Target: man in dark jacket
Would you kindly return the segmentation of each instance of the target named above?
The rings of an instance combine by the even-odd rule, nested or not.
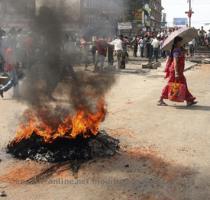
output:
[[[134,36],[136,37],[132,40],[131,44],[133,45],[133,56],[136,57],[137,57],[138,46],[138,42],[139,40],[137,36]]]
[[[107,42],[106,42],[104,37],[102,38],[100,38],[96,43],[97,56],[97,60],[95,66],[95,70],[103,70],[104,66],[105,59],[107,54],[107,49],[108,45]],[[99,67],[98,69],[98,65],[99,63]]]

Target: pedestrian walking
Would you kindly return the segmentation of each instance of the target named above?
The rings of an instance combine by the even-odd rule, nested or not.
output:
[[[183,84],[185,87],[185,94],[184,99],[186,102],[188,107],[198,103],[194,100],[197,99],[189,92],[186,79],[184,75],[185,59],[185,52],[182,47],[182,44],[183,38],[178,36],[176,37],[175,37],[171,51],[167,64],[166,73],[166,78],[169,78],[168,83],[164,88],[162,92],[162,94],[158,103],[159,106],[164,106],[168,105],[164,102],[164,99],[169,99],[170,84],[175,83]]]

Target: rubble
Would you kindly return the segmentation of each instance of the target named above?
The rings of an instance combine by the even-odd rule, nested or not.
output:
[[[50,143],[46,143],[41,137],[33,133],[31,137],[27,139],[24,139],[17,143],[10,143],[7,147],[7,152],[11,154],[16,158],[26,160],[33,160],[37,161],[55,163],[60,162],[71,161],[73,164],[78,165],[78,161],[86,161],[97,158],[108,157],[112,156],[118,151],[119,147],[119,140],[115,139],[111,137],[104,131],[100,131],[98,135],[89,137],[90,138],[84,138],[81,134],[75,139],[71,139],[63,137],[57,139]],[[74,166],[71,167],[74,168]]]
[[[150,62],[147,64],[143,64],[142,67],[144,69],[156,69],[160,67],[161,67],[161,62]]]

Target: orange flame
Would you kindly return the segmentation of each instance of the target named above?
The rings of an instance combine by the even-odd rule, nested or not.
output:
[[[66,137],[72,139],[76,138],[77,136],[81,134],[85,137],[88,137],[92,135],[97,135],[99,130],[99,126],[101,122],[105,119],[106,111],[105,107],[105,103],[103,99],[100,99],[97,104],[96,109],[97,111],[94,113],[87,111],[87,109],[83,108],[76,112],[77,113],[73,116],[68,115],[62,122],[55,126],[57,126],[58,127],[53,127],[47,124],[36,115],[34,111],[31,110],[27,110],[24,114],[24,115],[26,119],[26,123],[20,125],[20,127],[14,140],[15,143],[17,143],[24,139],[26,139],[30,138],[33,133],[37,134],[43,138],[45,142],[49,142],[49,143],[56,139],[60,137]]]

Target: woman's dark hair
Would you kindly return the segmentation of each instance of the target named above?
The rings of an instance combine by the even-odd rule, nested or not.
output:
[[[173,52],[178,42],[184,41],[183,40],[183,38],[179,36],[178,36],[174,38],[174,40],[171,51],[170,55],[171,59],[173,56]]]

